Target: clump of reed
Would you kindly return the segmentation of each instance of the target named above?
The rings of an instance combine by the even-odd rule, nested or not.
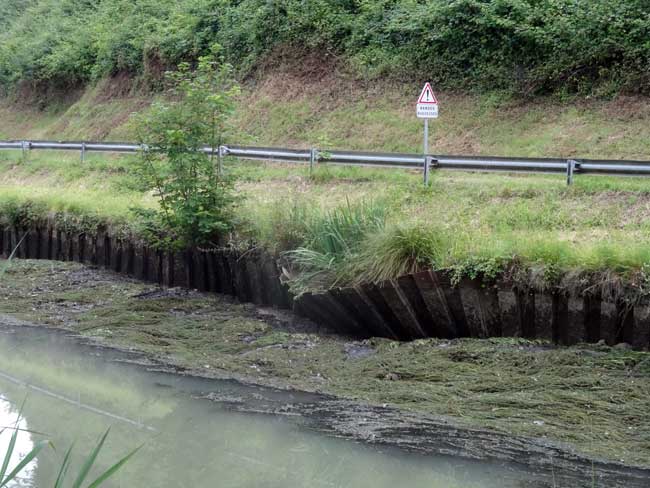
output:
[[[336,285],[346,274],[346,267],[355,260],[362,250],[362,245],[368,237],[384,228],[388,211],[386,205],[379,201],[352,204],[348,200],[345,205],[318,213],[312,213],[302,222],[301,241],[299,247],[282,253],[292,271],[287,273],[293,288],[297,290],[325,288]]]

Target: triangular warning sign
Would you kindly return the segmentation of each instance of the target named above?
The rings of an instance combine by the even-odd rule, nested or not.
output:
[[[430,84],[427,82],[424,87],[421,93],[417,103],[420,104],[438,104],[438,102]]]

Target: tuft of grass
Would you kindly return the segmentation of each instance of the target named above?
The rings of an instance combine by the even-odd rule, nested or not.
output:
[[[346,205],[312,215],[310,220],[304,223],[303,241],[300,247],[285,252],[284,256],[298,272],[293,281],[297,290],[304,286],[313,287],[325,287],[333,285],[339,280],[342,268],[347,265],[359,252],[362,244],[368,235],[378,231],[384,227],[388,208],[380,201],[362,202],[354,205],[348,200]]]
[[[371,235],[360,248],[358,254],[346,264],[344,273],[348,283],[355,284],[366,282],[377,282],[426,269],[437,268],[445,261],[444,255],[448,250],[449,245],[445,230],[431,225],[425,226],[412,226],[397,224],[385,229],[381,232]]]
[[[305,246],[317,252],[337,257],[351,254],[357,250],[365,236],[370,232],[383,228],[387,212],[387,208],[379,201],[362,202],[353,206],[348,199],[345,205],[318,214],[308,223],[306,228],[307,232]]]

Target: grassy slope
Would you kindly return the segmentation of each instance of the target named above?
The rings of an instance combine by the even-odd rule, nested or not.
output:
[[[434,176],[431,190],[422,190],[418,173],[356,168],[321,168],[311,181],[302,167],[238,163],[232,168],[244,178],[239,187],[245,195],[242,214],[247,218],[256,237],[273,246],[295,231],[295,208],[305,212],[371,200],[388,209],[387,235],[397,235],[405,230],[423,229],[431,234],[447,236],[427,259],[440,266],[459,264],[474,256],[509,259],[514,256],[529,262],[592,269],[635,270],[650,261],[650,228],[646,222],[650,212],[650,186],[645,179],[621,179],[598,177],[578,177],[576,186],[567,190],[561,176],[478,174],[442,172]],[[539,156],[579,156],[650,159],[650,100],[621,98],[608,102],[554,103],[548,100],[525,105],[491,96],[441,94],[442,116],[434,124],[432,152],[451,153]],[[416,152],[420,148],[421,124],[412,114],[413,86],[366,87],[333,71],[315,83],[305,84],[305,75],[293,75],[281,70],[248,87],[234,122],[240,143],[328,147]],[[28,162],[19,162],[17,154],[0,153],[0,202],[37,199],[51,209],[102,215],[118,221],[127,220],[131,205],[152,205],[151,198],[133,190],[128,174],[129,158],[94,155],[82,166],[77,155],[32,154]],[[45,113],[6,104],[0,106],[0,137],[8,138],[105,139],[129,139],[128,114],[146,106],[148,100],[128,93],[126,82],[105,82],[83,93],[73,104],[52,105]],[[368,277],[384,278],[388,270],[371,268]],[[366,267],[374,266],[370,255]]]
[[[486,427],[513,434],[526,435],[573,443],[581,451],[619,461],[647,465],[650,458],[650,426],[647,414],[650,403],[650,353],[598,346],[555,348],[518,339],[472,340],[420,340],[405,344],[380,338],[353,344],[344,337],[278,329],[261,320],[253,306],[234,303],[227,298],[190,292],[186,294],[172,292],[155,297],[137,298],[152,287],[120,278],[119,282],[108,272],[93,271],[74,263],[20,261],[11,263],[0,284],[0,313],[8,313],[23,319],[76,331],[105,343],[139,349],[177,365],[211,375],[223,372],[263,384],[325,392],[357,399],[451,417],[463,425]],[[351,347],[369,350],[371,354],[355,358],[346,353]]]
[[[414,85],[367,85],[363,82],[350,80],[335,69],[314,79],[308,73],[282,68],[245,87],[234,123],[237,135],[232,138],[237,142],[307,147],[313,145],[331,148],[417,152],[421,152],[422,124],[414,115],[414,102],[421,87]],[[526,102],[505,99],[497,94],[478,96],[438,92],[442,115],[432,125],[431,151],[435,153],[620,158],[650,159],[650,99],[621,97],[611,101],[565,101],[550,99]],[[149,101],[145,96],[130,94],[128,80],[103,81],[82,93],[71,94],[68,100],[50,104],[44,111],[0,101],[0,138],[39,138],[121,140],[129,138],[128,117],[133,112],[143,109]]]

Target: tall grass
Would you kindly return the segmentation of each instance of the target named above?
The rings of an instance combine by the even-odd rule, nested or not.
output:
[[[90,217],[108,222],[126,222],[131,216],[131,207],[153,207],[155,203],[150,195],[144,194],[135,187],[134,179],[128,174],[129,159],[94,155],[81,164],[77,155],[72,158],[68,155],[36,154],[27,161],[19,163],[12,157],[0,161],[0,218],[11,221],[15,212],[29,212],[32,220],[43,220],[55,214],[65,214],[74,218],[86,218]]]
[[[323,212],[310,215],[308,220],[303,223],[304,227],[301,245],[296,249],[285,252],[284,256],[296,270],[293,281],[294,287],[299,290],[303,288],[325,288],[336,284],[342,277],[343,269],[360,251],[362,244],[368,236],[384,228],[388,210],[384,203],[378,201],[353,204],[348,200],[346,205]]]
[[[345,265],[344,273],[345,280],[350,283],[376,282],[419,271],[423,269],[437,268],[445,261],[449,248],[449,239],[443,228],[431,225],[427,226],[396,224],[368,236],[355,258]]]

